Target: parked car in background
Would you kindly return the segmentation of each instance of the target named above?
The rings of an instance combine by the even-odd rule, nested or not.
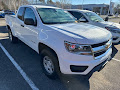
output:
[[[89,23],[90,24],[104,28],[107,30],[108,30],[112,33],[113,39],[113,43],[117,43],[120,42],[120,24],[111,22],[105,21],[98,15],[95,13],[91,11],[85,10],[80,10],[74,9],[76,10],[73,9],[69,9],[71,10],[66,10],[73,15],[79,22]]]
[[[1,11],[0,12],[0,18],[2,18],[2,14],[5,12]]]
[[[47,6],[39,5],[27,5],[25,6],[21,6],[18,11],[16,15],[16,16],[11,15],[13,16],[6,15],[5,20],[6,20],[7,28],[9,32],[9,37],[11,42],[16,43],[18,39],[19,39],[41,55],[40,62],[41,60],[41,65],[44,73],[49,77],[51,78],[55,78],[56,77],[58,73],[69,74],[77,74],[86,75],[92,71],[96,70],[97,71],[101,70],[111,58],[112,50],[111,46],[112,44],[112,36],[110,32],[102,28],[92,25],[84,23],[80,24],[76,22],[76,20],[71,14],[64,10],[56,7]]]
[[[4,12],[10,12],[10,10],[1,10]]]
[[[5,18],[5,15],[15,15],[15,13],[13,12],[5,12],[0,15],[2,16],[0,17]]]

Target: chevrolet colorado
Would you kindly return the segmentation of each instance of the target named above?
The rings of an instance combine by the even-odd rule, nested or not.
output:
[[[54,78],[59,74],[57,73],[70,74],[77,74],[86,75],[92,71],[95,68],[99,66],[99,70],[103,68],[111,57],[112,49],[111,50],[112,40],[112,36],[110,32],[102,28],[88,24],[82,23],[77,23],[75,18],[70,14],[62,9],[55,7],[40,5],[27,5],[25,6],[21,6],[18,11],[16,15],[17,16],[10,16],[6,15],[5,17],[7,25],[7,28],[9,32],[9,37],[12,43],[16,43],[19,39],[22,41],[38,53],[40,54],[41,60],[40,58],[42,68],[44,73],[50,78]]]

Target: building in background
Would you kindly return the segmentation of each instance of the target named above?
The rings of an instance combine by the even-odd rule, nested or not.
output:
[[[109,4],[84,4],[83,7],[84,10],[90,10],[90,11],[93,11],[100,14],[100,15],[107,15],[107,14],[113,15],[115,12],[114,12],[114,6],[115,5],[114,2],[111,2],[110,5]],[[71,6],[72,9],[82,9],[82,5],[73,5]],[[109,7],[110,6],[110,7]]]
[[[84,4],[83,7],[84,10],[88,10],[93,11],[100,14],[100,15],[104,15],[108,14],[109,5],[107,4]],[[72,5],[72,7],[70,8],[75,9],[82,9],[82,5]]]

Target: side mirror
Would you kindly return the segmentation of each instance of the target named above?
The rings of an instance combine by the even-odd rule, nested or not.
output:
[[[80,22],[86,22],[88,21],[84,18],[80,18],[79,21]]]
[[[33,25],[34,27],[35,24],[33,19],[31,18],[25,18],[24,23],[27,25]]]
[[[103,20],[108,21],[109,18],[107,17]]]

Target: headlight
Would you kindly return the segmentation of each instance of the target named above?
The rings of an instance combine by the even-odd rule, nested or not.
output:
[[[120,29],[118,28],[109,27],[105,27],[106,29],[114,33],[120,33]]]
[[[81,45],[73,43],[71,43],[66,41],[64,42],[65,46],[65,47],[67,50],[68,51],[72,53],[83,55],[92,55],[91,46],[87,45]]]

